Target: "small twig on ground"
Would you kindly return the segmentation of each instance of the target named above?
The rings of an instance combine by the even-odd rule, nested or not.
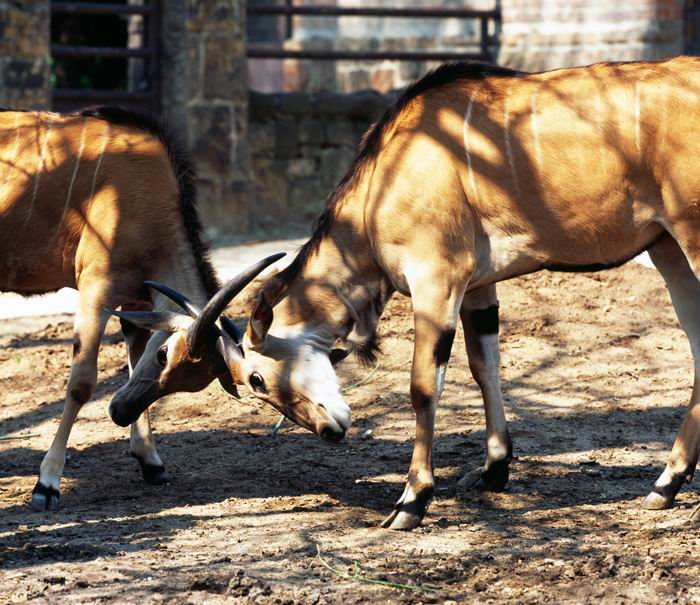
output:
[[[0,441],[20,440],[34,438],[41,436],[38,434],[26,434],[28,435],[12,436],[0,436]]]
[[[433,593],[441,591],[438,587],[423,585],[399,583],[369,578],[360,574],[360,566],[356,561],[354,564],[354,570],[352,575],[346,573],[334,568],[325,561],[321,555],[320,547],[316,544],[317,552],[317,558],[321,564],[338,577],[342,579],[347,580],[370,584],[380,585],[398,589],[408,590],[416,592],[428,592]]]
[[[372,370],[361,380],[342,389],[341,392],[344,393],[351,391],[368,382],[373,376],[379,368],[380,366],[379,362],[377,362]]]

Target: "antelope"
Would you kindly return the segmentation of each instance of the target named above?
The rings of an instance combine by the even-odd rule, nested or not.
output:
[[[434,490],[433,459],[434,419],[459,318],[464,330],[470,370],[483,395],[486,421],[486,458],[475,485],[501,491],[508,481],[512,450],[499,379],[499,321],[496,282],[539,270],[589,271],[618,266],[647,249],[668,287],[678,318],[689,339],[694,358],[695,384],[687,413],[664,470],[643,502],[645,509],[669,508],[683,483],[691,481],[700,450],[700,281],[700,135],[700,60],[682,57],[656,63],[601,64],[541,73],[525,73],[479,63],[445,64],[412,85],[365,134],[357,157],[316,221],[312,236],[289,266],[271,278],[260,290],[242,344],[242,357],[235,359],[235,374],[253,394],[329,442],[341,441],[350,426],[351,412],[341,393],[332,365],[343,356],[333,345],[338,340],[368,356],[375,353],[375,327],[389,298],[395,291],[412,298],[415,333],[409,396],[416,416],[416,439],[404,492],[382,526],[406,531],[420,525]]]
[[[237,395],[227,364],[236,354],[234,342],[240,335],[232,321],[222,318],[223,330],[195,320],[184,322],[171,312],[174,306],[162,284],[143,280],[158,279],[190,293],[192,309],[205,318],[222,312],[228,300],[272,260],[266,258],[221,290],[200,233],[202,228],[196,210],[193,172],[181,146],[164,124],[117,107],[101,107],[70,114],[2,110],[0,114],[0,290],[29,296],[68,287],[78,289],[70,376],[67,383],[65,404],[57,432],[41,466],[30,504],[37,510],[57,510],[60,502],[60,486],[70,431],[82,406],[90,400],[96,385],[98,350],[111,309],[122,308],[115,314],[144,313],[154,309],[160,320],[141,325],[122,319],[121,328],[127,344],[130,379],[150,386],[140,394],[141,399],[157,398],[174,391],[199,391],[218,378],[226,390]],[[163,484],[170,479],[158,454],[146,409],[131,425],[130,450],[139,463],[146,483]]]

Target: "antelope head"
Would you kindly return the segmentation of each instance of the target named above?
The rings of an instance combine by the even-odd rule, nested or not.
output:
[[[127,383],[113,397],[109,407],[110,416],[117,425],[126,426],[134,422],[153,402],[166,395],[176,392],[197,392],[207,387],[217,377],[225,389],[237,398],[237,371],[242,355],[240,345],[243,335],[233,322],[221,314],[228,305],[262,270],[285,255],[279,252],[260,261],[230,281],[201,309],[182,294],[162,284],[146,281],[147,285],[163,294],[178,304],[187,314],[169,312],[109,311],[114,315],[139,327],[156,331],[149,340]]]
[[[269,403],[292,421],[318,435],[326,441],[337,443],[344,437],[351,422],[351,412],[343,397],[333,366],[348,353],[331,348],[336,338],[323,332],[323,327],[284,325],[282,320],[273,325],[273,309],[262,290],[250,319],[247,331],[242,344],[243,357],[236,360],[237,372],[240,379],[256,397]]]

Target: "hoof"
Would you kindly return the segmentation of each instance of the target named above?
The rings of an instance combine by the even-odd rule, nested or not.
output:
[[[504,491],[509,480],[509,471],[510,459],[492,463],[489,468],[482,473],[482,482],[486,491],[500,492]]]
[[[172,480],[172,476],[166,471],[164,466],[160,465],[155,465],[147,463],[138,455],[131,453],[131,456],[139,462],[144,480],[148,485],[160,485],[169,484]]]
[[[457,483],[457,488],[458,492],[466,492],[472,490],[484,491],[485,487],[482,477],[484,468],[480,467],[464,475]]]
[[[647,495],[642,504],[642,508],[648,510],[661,510],[670,508],[674,500],[653,491]]]
[[[468,473],[457,482],[457,490],[463,492],[471,490],[501,492],[505,490],[509,479],[509,460],[505,460],[500,462],[494,463],[487,469],[480,467]]]
[[[394,530],[411,530],[420,526],[425,515],[429,504],[433,495],[434,489],[432,485],[420,489],[413,495],[411,500],[412,489],[409,483],[404,491],[404,493],[395,505],[391,513],[384,519],[380,525],[381,527]]]
[[[32,492],[31,505],[32,509],[39,511],[58,511],[60,504],[60,492],[54,488],[43,485],[41,482],[37,482]]]
[[[413,512],[409,512],[396,508],[384,519],[380,525],[382,528],[403,531],[410,531],[420,526],[422,522],[422,517]]]

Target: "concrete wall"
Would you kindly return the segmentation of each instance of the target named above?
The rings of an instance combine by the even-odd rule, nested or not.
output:
[[[0,106],[30,109],[50,109],[49,72],[49,0],[24,0],[20,3],[7,0],[0,0]]]

